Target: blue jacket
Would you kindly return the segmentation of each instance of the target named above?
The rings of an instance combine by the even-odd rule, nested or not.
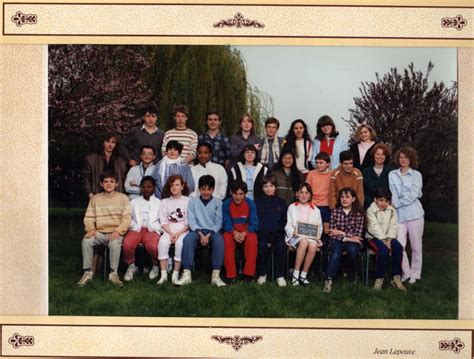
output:
[[[245,218],[239,217],[233,217],[230,210],[230,206],[233,200],[231,197],[225,200],[222,206],[223,220],[223,227],[225,232],[232,232],[234,228],[234,224],[239,224],[248,223],[247,232],[257,232],[259,225],[259,219],[257,213],[257,209],[254,201],[246,197],[245,196],[245,200],[249,207],[249,217]]]
[[[336,169],[340,164],[339,156],[342,151],[349,149],[347,141],[340,133],[335,139],[332,155],[330,156],[331,160],[330,167],[332,169]],[[311,158],[311,163],[314,168],[316,168],[315,157],[320,152],[321,140],[315,139],[313,143],[313,152]]]

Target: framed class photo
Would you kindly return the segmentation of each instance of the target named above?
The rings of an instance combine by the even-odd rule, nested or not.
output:
[[[351,1],[332,3],[325,1],[214,1],[76,2],[72,1],[3,1],[0,55],[2,118],[0,149],[3,154],[1,204],[0,357],[314,357],[321,358],[402,355],[414,358],[473,358],[474,342],[472,207],[473,96],[474,8],[471,1]],[[274,187],[278,195],[305,181],[306,172],[297,169],[304,161],[317,175],[344,170],[344,158],[332,156],[327,169],[317,161],[314,145],[318,140],[318,120],[327,115],[333,123],[332,129],[358,157],[366,151],[357,128],[364,124],[375,128],[374,141],[388,145],[386,167],[393,171],[400,166],[398,150],[409,145],[417,151],[416,169],[422,176],[419,200],[423,208],[422,275],[413,283],[405,282],[406,292],[392,287],[389,269],[380,290],[373,289],[379,269],[372,248],[361,244],[356,267],[362,280],[350,282],[341,268],[331,293],[324,292],[328,252],[322,250],[307,271],[311,285],[293,285],[288,273],[297,260],[304,266],[299,249],[288,251],[291,240],[282,229],[264,245],[255,240],[253,249],[238,245],[231,260],[222,248],[223,263],[233,260],[239,281],[218,287],[212,279],[216,272],[225,280],[225,267],[213,265],[214,250],[197,249],[191,267],[188,285],[172,284],[172,261],[159,271],[170,271],[170,281],[159,284],[149,271],[158,271],[160,257],[147,254],[147,244],[138,247],[132,272],[128,256],[102,248],[96,251],[90,266],[94,273],[82,286],[85,251],[83,238],[88,232],[86,210],[94,193],[104,191],[105,183],[93,191],[91,158],[121,174],[109,191],[143,195],[137,182],[126,181],[128,170],[142,161],[156,165],[168,150],[181,152],[179,146],[148,148],[150,154],[124,154],[122,147],[130,143],[130,133],[147,127],[152,107],[157,134],[180,127],[174,108],[184,105],[185,127],[204,137],[211,128],[209,114],[216,116],[220,136],[230,139],[243,133],[258,137],[258,158],[221,158],[227,170],[217,177],[214,192],[231,199],[231,193],[221,180],[235,162],[247,179],[260,176],[253,168],[272,158],[285,183]],[[266,119],[277,118],[276,138],[293,146],[288,159],[279,158],[278,141],[267,141]],[[328,237],[317,238],[319,225],[299,220],[294,234],[327,245]],[[260,255],[265,251],[265,261],[256,261],[255,279],[246,274],[248,253]],[[327,226],[332,211],[316,192],[313,198]],[[214,158],[204,148],[189,165],[202,165],[203,158]],[[188,215],[182,204],[169,218],[178,222]],[[169,156],[158,175],[181,162]],[[365,216],[371,196],[359,196],[361,210]],[[251,228],[257,237],[273,233],[273,229]],[[247,197],[258,196],[263,189],[250,187]],[[405,249],[409,259],[417,249],[408,244]],[[284,197],[287,207],[296,201],[296,196]],[[179,195],[194,195],[183,186]],[[340,198],[333,198],[336,209],[342,206]],[[111,165],[107,150],[117,156]],[[336,146],[334,138],[321,146]],[[281,262],[278,249],[288,256]],[[232,153],[238,144],[229,140]],[[252,122],[251,131],[241,123]],[[239,227],[246,235],[249,227]],[[278,263],[285,273],[275,270]],[[284,277],[285,286],[276,283]]]

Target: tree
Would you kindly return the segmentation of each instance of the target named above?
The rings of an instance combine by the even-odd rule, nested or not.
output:
[[[417,150],[420,164],[419,169],[424,178],[424,195],[422,200],[429,219],[457,220],[457,83],[453,83],[451,87],[446,87],[443,82],[438,83],[434,82],[430,88],[428,81],[429,75],[434,66],[430,61],[425,75],[420,71],[415,71],[412,63],[400,74],[395,67],[381,78],[376,74],[376,82],[362,82],[360,89],[360,97],[354,98],[355,107],[349,110],[350,116],[349,120],[345,120],[353,131],[362,123],[366,123],[374,128],[378,135],[378,139],[390,145],[394,151],[406,145],[410,145]]]

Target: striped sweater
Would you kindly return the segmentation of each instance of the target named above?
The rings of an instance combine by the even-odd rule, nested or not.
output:
[[[116,192],[112,193],[111,196],[102,192],[103,193],[96,194],[89,202],[84,219],[85,231],[86,232],[93,230],[103,233],[111,233],[116,230],[120,235],[124,235],[127,231],[131,222],[131,209],[129,200],[126,195]]]
[[[183,150],[180,157],[184,161],[190,153],[194,158],[196,157],[198,140],[198,136],[196,132],[188,128],[184,130],[179,130],[175,128],[170,130],[165,133],[161,149],[162,154],[164,157],[166,150],[166,146],[169,141],[173,140],[177,141],[183,145]]]

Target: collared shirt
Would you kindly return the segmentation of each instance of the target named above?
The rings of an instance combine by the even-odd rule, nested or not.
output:
[[[141,128],[141,130],[144,130],[150,134],[154,134],[154,133],[158,132],[158,128],[159,127],[155,126],[155,129],[151,132],[147,130],[145,124],[143,124]]]
[[[224,136],[219,132],[213,139],[206,131],[206,133],[199,135],[199,142],[204,142],[209,143],[212,147],[212,154],[211,161],[220,165],[224,167],[225,161],[231,159],[231,151],[230,142],[229,138]]]
[[[355,214],[352,210],[346,214],[341,206],[331,210],[330,229],[337,229],[345,232],[347,237],[352,237],[357,236],[362,237],[363,233],[364,216],[360,213]],[[331,237],[332,239],[341,240],[346,236],[340,235]]]
[[[397,210],[398,222],[401,223],[418,219],[424,217],[424,211],[420,201],[419,200],[422,196],[422,184],[423,186],[422,176],[420,172],[411,168],[408,171],[405,175],[402,175],[400,169],[393,170],[389,174],[389,186],[392,193],[392,205]]]

